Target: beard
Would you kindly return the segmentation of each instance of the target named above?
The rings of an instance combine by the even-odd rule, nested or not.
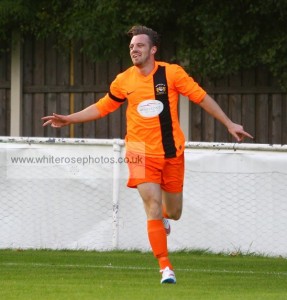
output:
[[[149,57],[145,57],[139,56],[141,57],[133,58],[132,59],[133,65],[139,67],[143,66],[149,61]]]

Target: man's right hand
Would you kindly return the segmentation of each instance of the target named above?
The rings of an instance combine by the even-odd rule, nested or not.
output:
[[[69,117],[65,115],[61,115],[53,113],[53,115],[51,116],[47,116],[40,118],[44,121],[45,121],[42,126],[46,126],[49,125],[52,127],[56,128],[60,128],[68,125],[72,123],[69,121]]]

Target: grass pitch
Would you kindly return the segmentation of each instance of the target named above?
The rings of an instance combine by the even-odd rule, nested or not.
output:
[[[150,253],[120,251],[104,252],[30,250],[21,251],[11,250],[0,250],[0,299],[27,299],[31,300],[38,299],[84,299],[147,300],[198,299],[227,300],[238,299],[243,300],[268,299],[287,299],[287,260],[283,258],[273,258],[253,256],[230,256],[219,254],[211,254],[203,252],[178,252],[170,253],[170,257],[174,266],[178,283],[174,285],[160,285],[160,275],[156,261]]]

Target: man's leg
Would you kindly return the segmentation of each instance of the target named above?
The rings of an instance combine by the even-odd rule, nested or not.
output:
[[[175,193],[165,192],[167,191],[162,191],[162,205],[163,205],[162,209],[163,213],[163,217],[166,218],[176,220],[180,219],[182,212],[182,202],[183,204],[182,196],[182,192]]]
[[[160,185],[155,183],[142,183],[137,186],[139,192],[143,200],[145,210],[147,217],[147,226],[148,236],[150,243],[154,256],[158,259],[160,270],[164,270],[167,266],[171,269],[173,269],[168,257],[167,240],[166,234],[162,220],[162,191]]]

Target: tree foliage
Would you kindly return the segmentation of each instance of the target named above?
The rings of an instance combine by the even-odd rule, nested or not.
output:
[[[0,40],[9,39],[12,31],[17,30],[24,34],[31,34],[38,38],[44,38],[52,35],[57,37],[57,45],[63,49],[67,49],[71,41],[82,41],[82,51],[94,59],[107,58],[111,55],[116,56],[122,56],[123,42],[127,43],[125,33],[133,24],[144,24],[155,29],[176,46],[177,52],[176,57],[177,61],[186,61],[193,74],[215,78],[237,72],[240,70],[264,64],[279,80],[282,86],[287,87],[287,4],[286,0],[193,0],[156,0],[150,1],[128,0],[0,0]]]
[[[265,65],[280,81],[282,85],[286,85],[287,79],[287,1],[273,0],[240,0],[231,1],[227,0],[216,1],[200,0],[200,5],[192,4],[185,9],[190,13],[181,15],[178,19],[178,25],[182,33],[180,44],[181,51],[180,56],[186,58],[197,72],[204,76],[211,74],[215,76],[222,76],[228,74],[234,73],[242,69],[248,68],[260,65]],[[188,30],[191,28],[191,18],[192,20],[192,30]]]

